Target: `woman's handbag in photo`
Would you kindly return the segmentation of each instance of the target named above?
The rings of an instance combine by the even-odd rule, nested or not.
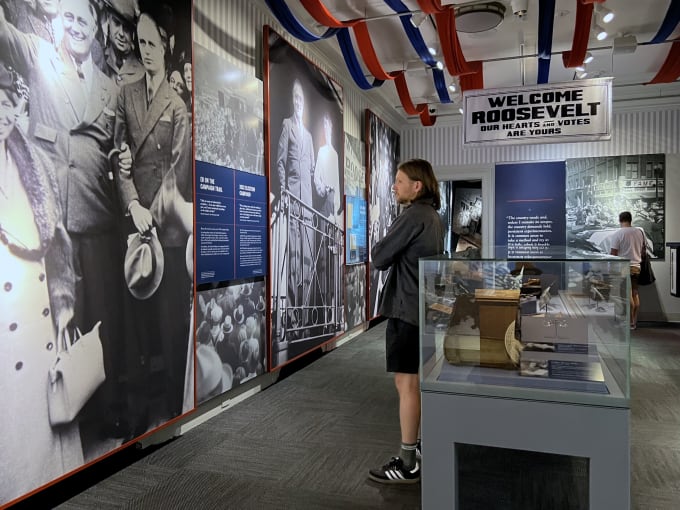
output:
[[[102,345],[99,336],[99,327],[102,322],[98,322],[91,331],[83,335],[77,328],[72,342],[66,330],[62,338],[58,339],[59,350],[57,358],[49,371],[48,384],[48,404],[49,418],[51,426],[57,426],[71,422],[96,390],[105,381],[105,375]]]

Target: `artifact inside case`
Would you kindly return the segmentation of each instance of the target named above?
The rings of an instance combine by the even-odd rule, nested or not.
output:
[[[519,359],[511,359],[511,353],[517,352],[506,346],[514,337],[519,308],[520,289],[475,289],[474,295],[465,295],[457,297],[444,343],[445,356],[449,362],[456,364],[464,364],[468,363],[476,365],[503,368],[513,368]]]
[[[426,307],[438,317],[433,327],[443,335],[443,356],[449,365],[501,369],[512,378],[560,381],[560,388],[608,394],[602,359],[617,359],[613,366],[626,362],[627,330],[627,264],[609,266],[598,261],[543,261],[538,267],[523,261],[465,261],[449,260],[437,266],[432,265],[435,296]],[[459,380],[463,373],[457,375],[443,367],[438,380]],[[467,371],[465,377],[474,378],[476,373]]]

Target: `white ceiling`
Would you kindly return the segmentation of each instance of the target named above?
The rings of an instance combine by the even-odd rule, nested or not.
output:
[[[614,76],[614,102],[620,107],[626,103],[645,104],[668,104],[680,97],[680,83],[660,85],[645,85],[658,71],[671,47],[669,43],[645,45],[657,33],[671,0],[609,0],[604,4],[617,15],[606,27],[611,36],[601,42],[592,37],[588,46],[595,59],[588,65],[589,77]],[[458,33],[462,50],[467,60],[484,60],[484,88],[494,88],[535,84],[537,79],[538,0],[528,0],[528,13],[522,20],[513,14],[510,0],[499,0],[506,8],[505,16],[501,24],[494,29],[476,34]],[[458,116],[458,105],[441,105],[432,80],[432,74],[420,60],[407,38],[397,16],[368,20],[369,31],[380,61],[387,71],[407,69],[407,83],[414,103],[425,102],[436,105],[440,116]],[[574,70],[563,67],[561,52],[571,48],[574,29],[577,0],[556,0],[550,75],[550,83],[576,80]],[[383,0],[321,0],[335,17],[341,20],[378,17],[395,14]],[[631,54],[613,54],[612,47],[614,36],[635,35],[638,42],[637,50]],[[431,17],[419,27],[426,42],[438,51],[437,58],[442,59],[438,37]],[[285,0],[300,20],[313,30],[322,30],[297,0]],[[316,43],[324,54],[345,68],[336,39]],[[382,94],[395,109],[404,114],[393,84],[386,83],[379,90],[369,92]],[[419,12],[418,0],[402,0],[412,11]],[[488,0],[469,2],[443,0],[442,4],[455,4],[488,3]],[[676,29],[669,39],[680,38],[680,29]],[[454,80],[446,73],[449,82]]]

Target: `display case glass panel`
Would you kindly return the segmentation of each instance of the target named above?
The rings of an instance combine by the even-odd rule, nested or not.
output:
[[[479,260],[458,258],[454,255],[425,258],[420,260],[420,308],[421,390],[622,407],[629,407],[630,386],[629,260],[607,255],[589,259]]]

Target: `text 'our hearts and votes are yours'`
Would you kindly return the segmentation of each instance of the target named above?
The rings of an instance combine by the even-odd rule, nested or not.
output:
[[[600,101],[584,101],[582,89],[559,91],[534,92],[527,94],[520,94],[500,96],[494,96],[487,98],[491,109],[472,112],[472,124],[481,124],[480,131],[489,131],[508,130],[507,136],[519,136],[557,134],[561,133],[562,126],[581,125],[590,124],[590,117],[598,115]]]

